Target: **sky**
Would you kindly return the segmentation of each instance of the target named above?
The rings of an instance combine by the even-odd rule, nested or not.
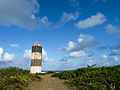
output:
[[[5,68],[10,66],[23,68],[24,69],[30,69],[31,57],[31,52],[32,46],[35,42],[39,41],[40,45],[43,47],[42,52],[42,70],[71,70],[83,67],[87,67],[87,65],[91,65],[96,64],[97,67],[119,65],[120,63],[120,9],[119,11],[120,5],[120,0],[0,0],[0,68]]]

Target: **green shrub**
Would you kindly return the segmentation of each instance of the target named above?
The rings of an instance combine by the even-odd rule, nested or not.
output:
[[[56,73],[53,71],[49,71],[45,74]]]
[[[110,67],[101,67],[97,68],[99,67],[91,68],[93,67],[84,68],[80,68],[76,70],[70,71],[65,71],[60,73],[56,73],[51,76],[53,77],[59,77],[61,79],[66,79],[66,83],[72,85],[70,86],[75,86],[81,90],[104,90],[102,89],[109,90],[113,89],[116,90],[120,90],[120,65],[116,66]]]
[[[37,75],[32,74],[31,75],[29,70],[18,69],[20,68],[14,67],[10,67],[6,69],[0,69],[0,90],[8,89],[12,90],[17,89],[24,89],[24,88],[29,86],[33,80],[37,80],[40,81],[41,79],[42,78]]]

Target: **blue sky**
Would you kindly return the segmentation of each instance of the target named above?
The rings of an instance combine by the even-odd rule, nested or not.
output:
[[[111,66],[120,64],[120,14],[119,10],[120,6],[120,0],[0,0],[0,66],[1,68],[10,66],[14,66],[19,67],[25,69],[30,69],[30,65],[31,49],[34,42],[41,40],[40,43],[43,48],[43,57],[42,70],[67,70],[74,69],[82,67],[86,67],[87,65],[91,65],[96,64],[96,66]]]

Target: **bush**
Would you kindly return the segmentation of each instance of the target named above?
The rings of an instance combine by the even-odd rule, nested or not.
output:
[[[56,73],[53,71],[49,71],[45,74]]]
[[[120,65],[116,66],[110,67],[99,67],[101,68],[95,67],[96,68],[90,67],[84,68],[80,68],[76,70],[70,71],[65,71],[60,73],[56,73],[51,76],[54,77],[59,77],[61,79],[66,79],[66,82],[65,83],[72,85],[70,86],[75,86],[81,90],[87,90],[85,89],[92,90],[104,90],[102,89],[109,90],[113,89],[116,90],[120,90]]]
[[[24,89],[24,88],[29,86],[33,80],[39,80],[40,82],[41,78],[37,75],[30,74],[30,72],[31,71],[27,70],[20,69],[16,67],[10,67],[6,69],[0,69],[0,90],[8,89],[12,90],[17,89]]]

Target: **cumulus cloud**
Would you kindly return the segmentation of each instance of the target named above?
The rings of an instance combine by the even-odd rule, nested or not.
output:
[[[68,42],[68,48],[67,46],[66,50],[69,51],[77,45],[73,42],[71,41]]]
[[[31,50],[26,49],[24,52],[23,57],[25,59],[31,59]]]
[[[0,60],[2,60],[3,48],[0,48]]]
[[[15,59],[15,54],[13,53],[14,54],[5,53],[3,56],[3,60],[7,61],[11,61]]]
[[[10,44],[11,47],[19,47],[19,44]]]
[[[111,57],[104,54],[101,56],[101,59],[105,62],[109,62],[111,60],[115,61],[119,61],[120,59],[118,56],[115,56]]]
[[[39,12],[40,6],[37,0],[0,0],[0,25],[8,26],[8,27],[13,25],[17,26],[30,30],[37,29],[35,28],[38,27],[39,27],[39,28],[36,28],[39,29],[40,27],[41,30],[41,27],[38,26],[42,26],[43,25],[45,29],[45,25],[47,26],[49,25],[48,18],[46,16],[42,18],[36,17],[36,14]]]
[[[56,26],[55,24],[53,28],[57,28],[62,26],[66,24],[67,23],[72,20],[76,20],[79,16],[79,13],[77,12],[73,13],[69,13],[63,12],[63,14],[60,19],[56,24]]]
[[[78,37],[78,42],[83,44],[87,44],[94,39],[94,37],[90,35],[80,34],[79,39]]]
[[[120,28],[116,26],[111,25],[113,24],[108,24],[105,28],[107,33],[112,34],[114,34],[120,32]]]
[[[68,58],[72,57],[77,58],[85,57],[86,55],[86,51],[91,48],[95,46],[96,46],[97,42],[95,41],[93,36],[89,35],[81,34],[80,35],[78,38],[77,43],[72,42],[74,41],[69,41],[67,45],[67,47],[59,48],[59,50],[65,51],[69,53],[69,56],[65,56]],[[63,59],[61,60],[66,60],[63,56]]]
[[[43,48],[42,50],[42,54],[44,63],[45,62],[49,61],[53,61],[53,59],[50,59],[48,56],[47,50],[46,52]]]
[[[75,51],[70,53],[70,56],[76,58],[85,57],[86,55],[86,53],[85,52],[81,50],[82,51]]]
[[[97,13],[96,15],[93,15],[88,18],[84,20],[82,20],[75,24],[76,27],[80,29],[82,29],[96,26],[102,24],[106,21],[106,17],[101,13]]]
[[[106,59],[107,61],[108,57],[108,56],[104,54],[100,57],[103,59]]]
[[[94,37],[90,35],[80,34],[80,36],[78,38],[78,43],[75,43],[71,41],[68,42],[68,46],[63,48],[60,48],[60,50],[71,52],[76,51],[85,50],[85,49],[94,47],[97,43],[98,42],[94,41]]]
[[[120,61],[120,58],[116,56],[114,56],[113,59],[114,60],[117,62],[118,61]]]
[[[4,48],[0,48],[0,61],[13,61],[15,58],[15,54],[13,53],[14,54],[10,54],[6,52],[4,54],[3,49]]]

